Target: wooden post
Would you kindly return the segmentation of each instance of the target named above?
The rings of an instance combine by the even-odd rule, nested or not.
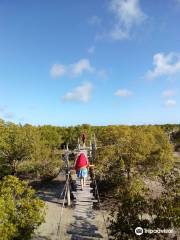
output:
[[[71,205],[70,194],[70,189],[69,174],[69,169],[70,171],[69,166],[69,154],[68,150],[69,152],[68,143],[66,146],[67,154],[67,155],[66,159],[67,157],[66,162],[67,166],[66,173],[67,189],[67,194],[66,195],[67,201],[67,205],[70,206]]]
[[[66,147],[67,152],[69,149],[68,145],[69,145],[67,142]]]
[[[97,146],[96,140],[95,133],[94,136],[94,141],[95,151]]]
[[[96,156],[96,147],[94,143],[92,143],[92,164],[94,164]]]
[[[96,142],[95,133],[93,137],[92,150],[92,163],[94,164],[96,157],[96,151],[97,147]]]
[[[90,139],[89,152],[89,157],[91,163],[92,160],[92,146],[91,141]]]
[[[70,206],[71,205],[70,192],[70,184],[68,179],[67,192],[67,205]]]
[[[80,141],[78,137],[78,150],[80,150],[81,146],[80,145]]]

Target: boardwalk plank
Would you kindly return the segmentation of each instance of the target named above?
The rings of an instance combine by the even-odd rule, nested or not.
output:
[[[94,221],[95,217],[95,213],[93,209],[93,202],[97,202],[98,201],[94,199],[93,192],[91,186],[91,182],[89,176],[88,179],[84,188],[82,192],[79,180],[77,180],[77,186],[76,191],[73,191],[74,199],[75,197],[74,204],[74,208],[75,206],[73,217],[74,217],[74,221],[69,227],[67,230],[67,234],[71,234],[71,240],[86,240],[92,239],[90,240],[107,239],[98,231],[98,227],[95,225]]]

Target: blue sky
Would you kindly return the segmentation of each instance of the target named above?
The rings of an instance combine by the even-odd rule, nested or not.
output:
[[[128,124],[180,123],[180,0],[98,0],[94,1],[86,0],[52,0],[34,0],[30,1],[18,0],[11,1],[1,0],[0,5],[0,118],[18,123],[49,124],[65,126],[86,123],[95,125]]]

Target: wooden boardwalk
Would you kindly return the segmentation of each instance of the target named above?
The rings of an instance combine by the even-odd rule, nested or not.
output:
[[[81,190],[80,181],[77,177],[75,172],[72,171],[70,175],[71,175],[71,180],[75,183],[76,189],[72,192],[74,199],[72,205],[72,207],[64,207],[64,202],[66,206],[67,199],[63,197],[59,198],[59,182],[57,182],[57,179],[51,182],[56,185],[55,190],[51,185],[50,189],[45,190],[44,199],[46,202],[47,207],[46,218],[45,223],[40,226],[37,230],[32,239],[35,240],[96,240],[100,239],[108,240],[107,231],[104,221],[104,217],[101,210],[95,210],[93,205],[96,201],[93,195],[93,189],[91,186],[91,181],[89,175],[88,177],[85,186],[83,190]],[[54,198],[52,198],[54,190],[58,192]],[[87,149],[81,149],[82,150],[87,156]],[[66,189],[65,184],[62,188]],[[49,190],[51,192],[48,194]],[[61,188],[62,194],[63,192]]]
[[[107,237],[102,234],[98,229],[94,220],[95,218],[95,212],[93,209],[94,196],[93,195],[93,190],[90,185],[90,178],[88,177],[86,184],[83,190],[81,190],[81,188],[79,180],[75,181],[77,182],[77,190],[73,192],[75,198],[74,202],[75,206],[74,210],[73,219],[74,222],[71,224],[67,230],[67,234],[70,235],[70,239],[73,240],[90,240],[107,239]]]

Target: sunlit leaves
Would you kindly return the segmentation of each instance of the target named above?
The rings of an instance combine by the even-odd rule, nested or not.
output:
[[[23,239],[29,239],[34,230],[44,221],[44,202],[36,198],[34,190],[29,187],[25,181],[21,181],[17,178],[13,176],[7,176],[1,181],[0,186],[0,235],[2,240]]]

